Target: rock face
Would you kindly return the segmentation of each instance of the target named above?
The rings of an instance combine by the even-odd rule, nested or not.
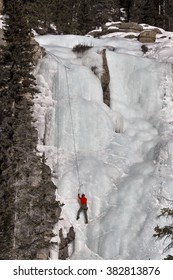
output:
[[[66,260],[69,256],[68,248],[69,244],[75,240],[75,235],[74,228],[72,227],[70,227],[69,232],[68,232],[66,237],[64,237],[62,229],[59,230],[59,236],[60,240],[59,249],[59,254],[58,258],[62,260]]]
[[[139,42],[144,43],[154,43],[156,39],[157,32],[154,30],[146,30],[142,32],[141,32],[138,37]]]
[[[36,65],[37,65],[37,64],[39,60],[39,59],[43,58],[46,54],[46,53],[43,47],[40,47],[40,46],[37,41],[33,38],[31,42],[31,43],[33,46],[33,54],[34,52],[33,57],[33,64]]]
[[[109,90],[110,76],[109,71],[107,63],[106,53],[106,49],[104,49],[102,53],[103,66],[103,70],[104,70],[103,74],[101,78],[101,83],[103,91],[103,100],[106,105],[110,107],[110,88]]]

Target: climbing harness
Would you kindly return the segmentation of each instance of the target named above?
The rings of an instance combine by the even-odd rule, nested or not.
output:
[[[72,69],[64,63],[59,57],[54,54],[50,53],[52,52],[47,51],[47,53],[53,57],[56,61],[64,66],[66,79],[67,86],[68,102],[70,111],[70,115],[72,131],[73,139],[74,149],[75,159],[77,175],[78,183],[78,193],[80,193],[83,185],[81,184],[79,168],[78,157],[76,145],[75,134],[73,120],[72,110],[72,106],[71,102],[70,93],[68,77],[67,69]]]

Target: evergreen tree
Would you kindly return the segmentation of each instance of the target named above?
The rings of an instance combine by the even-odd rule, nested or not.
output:
[[[77,16],[78,4],[79,0],[75,1],[76,0],[38,0],[32,1],[34,0],[28,0],[26,4],[26,8],[29,20],[31,25],[34,30],[40,34],[52,33],[54,32],[55,34],[55,29],[53,29],[52,25],[53,23],[55,27],[56,25],[56,30],[58,34],[64,34],[71,33],[75,34],[78,32],[77,25]]]
[[[93,8],[90,0],[84,0],[79,2],[79,7],[77,17],[78,25],[79,31],[80,29],[81,34],[85,34],[94,28],[93,17]]]
[[[5,0],[5,15],[6,13],[4,35],[7,44],[1,48],[0,57],[0,66],[1,70],[0,79],[1,128],[0,139],[0,181],[1,185],[0,196],[1,201],[0,208],[0,226],[1,230],[0,247],[0,259],[36,259],[39,248],[48,248],[53,226],[57,220],[56,213],[57,203],[50,203],[48,193],[54,197],[55,187],[48,179],[50,173],[49,169],[40,159],[36,154],[37,138],[37,132],[33,125],[32,108],[33,103],[32,99],[37,90],[35,86],[35,79],[32,74],[33,66],[33,46],[31,43],[32,36],[30,24],[25,8],[26,1],[22,0]],[[38,181],[37,184],[33,179]],[[47,239],[44,238],[47,234]]]
[[[151,25],[156,25],[157,23],[156,19],[157,11],[154,1],[148,0],[146,0],[142,10],[141,17],[141,22],[143,23],[147,23]]]
[[[152,236],[159,238],[157,239],[162,239],[164,238],[165,240],[169,238],[171,239],[171,241],[166,247],[164,250],[164,253],[172,248],[173,248],[173,226],[172,224],[167,226],[161,227],[158,226],[158,225],[154,228],[155,232],[156,233]],[[161,208],[161,214],[157,217],[173,217],[173,210],[169,208],[163,208],[162,210]],[[173,259],[173,257],[172,255],[168,255],[165,259]]]
[[[100,0],[96,0],[98,1],[94,1],[93,8],[92,7],[93,13],[93,21],[95,26],[99,26],[98,27],[107,22],[116,21],[120,20],[120,1],[118,0],[104,0],[106,1]]]
[[[32,94],[36,91],[34,78],[30,72],[32,69],[32,50],[30,44],[31,32],[28,26],[27,19],[23,11],[23,1],[19,0],[13,1],[5,1],[6,25],[4,32],[4,36],[7,44],[1,48],[1,60],[0,95],[2,115],[1,120],[1,132],[0,147],[1,157],[0,161],[1,179],[1,198],[2,203],[1,207],[2,221],[3,238],[1,238],[1,253],[8,258],[13,258],[14,256],[12,249],[12,240],[14,240],[14,222],[15,218],[14,207],[15,196],[16,190],[12,186],[11,176],[15,171],[14,164],[12,158],[19,159],[19,155],[17,152],[15,134],[21,123],[27,121],[29,117],[29,113],[26,109],[27,104],[21,101],[25,99],[25,95],[28,91]],[[21,149],[25,142],[21,134]],[[21,104],[25,107],[25,110],[18,110]],[[13,172],[11,175],[9,171]]]
[[[168,30],[173,30],[173,15],[172,17],[173,11],[173,2],[170,0],[122,0],[121,3],[126,10],[127,14],[127,20],[130,21],[134,21],[140,23],[144,23],[157,26]]]
[[[130,15],[128,17],[130,21],[133,21],[139,23],[148,23],[144,21],[143,20],[143,19],[145,15],[144,11],[146,4],[146,2],[149,0],[132,0],[130,5],[129,8],[128,14]]]
[[[54,24],[55,24],[57,29],[58,33],[63,34],[69,34],[71,33],[76,34],[80,33],[79,29],[78,28],[78,19],[77,21],[78,12],[80,4],[81,1],[77,0],[62,0],[60,1],[56,1],[56,2],[54,6],[54,14],[52,19]]]
[[[133,1],[131,0],[120,0],[120,7],[125,9],[127,16],[126,15],[127,21],[130,21],[130,12],[132,4]]]
[[[173,31],[173,1],[171,0],[165,0],[165,29],[168,30]]]
[[[34,0],[36,1],[30,0],[26,0],[24,6],[25,4],[25,11],[27,15],[31,27],[37,32],[41,34],[49,33],[53,31],[52,27],[51,29],[51,24],[53,23],[56,7],[60,2],[60,0]]]
[[[7,16],[6,21],[6,26],[4,30],[5,39],[7,44],[4,48],[4,60],[7,68],[8,64],[9,78],[8,85],[9,89],[8,94],[15,99],[13,100],[20,99],[24,93],[29,91],[33,93],[37,92],[36,91],[35,86],[35,79],[31,72],[33,69],[32,59],[33,57],[33,46],[31,42],[32,35],[31,30],[27,16],[25,13],[25,8],[22,0],[17,0],[10,2],[6,11]],[[16,85],[16,89],[14,85]]]

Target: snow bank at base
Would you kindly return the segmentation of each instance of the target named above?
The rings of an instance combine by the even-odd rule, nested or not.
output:
[[[48,36],[36,37],[40,44],[46,48],[48,55],[39,64],[37,70],[37,80],[41,93],[35,98],[35,112],[40,141],[39,146],[40,153],[44,150],[53,174],[53,179],[57,187],[57,199],[65,203],[62,214],[64,219],[54,227],[57,234],[61,226],[65,234],[69,226],[73,224],[76,234],[76,239],[69,253],[71,259],[161,259],[162,242],[154,242],[152,235],[157,222],[156,217],[161,206],[159,197],[162,192],[169,197],[172,193],[170,186],[172,181],[171,172],[167,172],[167,183],[163,192],[164,174],[160,174],[161,153],[165,154],[168,150],[171,158],[166,164],[170,166],[172,162],[172,146],[168,140],[166,151],[159,148],[159,143],[163,143],[164,137],[162,131],[166,130],[169,136],[172,132],[167,122],[162,121],[165,117],[169,103],[165,100],[165,111],[163,115],[163,100],[165,95],[169,99],[170,94],[169,87],[172,82],[170,65],[141,57],[141,43],[118,38],[95,39],[86,37],[69,35],[63,36]],[[114,47],[114,51],[106,50],[110,74],[111,108],[107,107],[103,102],[102,90],[99,78],[91,70],[91,64],[99,63],[98,53],[105,45]],[[81,192],[85,192],[88,199],[88,208],[89,224],[84,225],[84,218],[81,213],[80,220],[76,221],[76,216],[79,206],[77,202],[77,194],[79,190],[79,184],[77,170],[79,164],[79,174],[82,185]],[[92,54],[89,52],[80,58],[72,52],[71,48],[79,43],[93,45]],[[58,246],[52,254],[53,259],[58,258]],[[44,141],[47,146],[42,146]],[[94,51],[96,58],[94,62]]]

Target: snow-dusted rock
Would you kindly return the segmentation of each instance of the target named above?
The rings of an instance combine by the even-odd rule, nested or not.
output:
[[[154,43],[156,39],[157,32],[154,30],[146,30],[142,32],[141,32],[138,37],[139,42],[144,43]]]

